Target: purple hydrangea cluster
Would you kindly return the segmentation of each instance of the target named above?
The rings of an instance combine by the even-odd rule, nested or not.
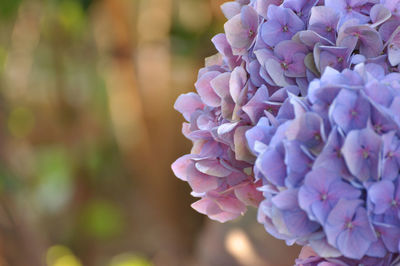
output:
[[[175,109],[182,113],[187,122],[183,124],[183,134],[194,143],[191,153],[183,156],[173,163],[172,168],[177,177],[188,182],[193,191],[191,195],[201,198],[191,206],[212,219],[222,222],[236,218],[246,211],[246,206],[252,205],[259,208],[259,220],[272,235],[289,243],[310,244],[321,257],[346,257],[350,259],[360,259],[364,257],[382,258],[391,253],[399,253],[400,225],[400,181],[398,177],[400,166],[400,76],[399,72],[400,56],[400,0],[237,0],[223,4],[221,8],[228,21],[224,25],[224,33],[216,35],[212,40],[218,53],[206,59],[205,67],[200,69],[195,87],[197,92],[180,95],[175,104]]]
[[[341,72],[328,67],[320,78],[311,82],[307,97],[299,97],[292,95],[285,101],[276,117],[271,115],[261,118],[257,125],[245,133],[253,152],[258,155],[255,165],[255,173],[263,182],[264,201],[259,205],[259,221],[265,225],[266,230],[276,237],[301,244],[310,244],[321,257],[333,257],[342,255],[348,258],[357,259],[367,256],[380,258],[399,251],[400,227],[400,73],[389,73],[382,66],[373,63],[367,64],[362,63],[355,66],[353,70],[346,69]]]

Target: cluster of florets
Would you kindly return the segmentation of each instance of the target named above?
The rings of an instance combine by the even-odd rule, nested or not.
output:
[[[255,165],[255,172],[264,184],[263,188],[265,200],[259,205],[259,219],[275,237],[302,244],[310,244],[319,255],[326,257],[343,255],[348,258],[359,259],[364,256],[383,257],[389,252],[399,252],[400,228],[400,89],[400,73],[386,73],[382,67],[376,64],[358,64],[354,71],[346,69],[341,73],[328,67],[321,78],[311,82],[307,97],[303,98],[291,96],[285,101],[276,117],[270,116],[261,118],[257,126],[247,131],[246,135],[254,153],[258,155]]]
[[[218,54],[206,59],[206,66],[200,70],[195,86],[197,93],[186,93],[177,99],[175,107],[188,120],[183,126],[183,134],[194,143],[192,152],[178,159],[172,166],[177,177],[188,182],[193,190],[192,195],[202,198],[191,206],[212,219],[223,222],[233,219],[244,213],[248,205],[259,206],[259,219],[271,234],[290,243],[310,244],[320,256],[343,256],[356,259],[366,256],[383,258],[387,253],[399,252],[400,222],[397,207],[400,203],[400,182],[398,176],[400,165],[400,107],[398,66],[400,62],[400,0],[236,0],[222,5],[222,10],[228,20],[224,25],[225,32],[212,38]]]
[[[370,266],[395,266],[400,264],[400,258],[398,254],[394,254],[390,253],[383,258],[378,258],[370,257],[366,256],[359,260],[350,259],[345,257],[329,258],[325,258],[319,257],[310,247],[306,246],[300,251],[299,257],[296,261],[295,266],[363,266],[361,265]]]
[[[200,212],[207,215],[212,219],[222,222],[236,218],[245,212],[247,205],[257,206],[262,198],[261,192],[256,189],[257,185],[251,173],[254,157],[246,148],[245,133],[253,123],[257,121],[265,107],[263,101],[268,95],[267,87],[257,89],[250,79],[244,67],[245,63],[239,56],[233,55],[232,50],[223,33],[213,38],[213,42],[220,53],[207,59],[205,68],[199,71],[198,79],[195,85],[197,92],[180,95],[175,104],[175,108],[183,114],[188,123],[183,123],[183,134],[193,142],[192,153],[181,157],[172,165],[173,171],[178,178],[188,182],[193,190],[192,195],[202,198],[191,206]]]

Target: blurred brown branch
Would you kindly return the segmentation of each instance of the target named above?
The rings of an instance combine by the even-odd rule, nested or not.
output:
[[[172,2],[168,0],[156,1],[144,1],[104,0],[97,8],[94,17],[95,33],[96,41],[101,57],[101,68],[106,80],[109,97],[109,106],[117,139],[121,149],[124,152],[126,163],[140,188],[133,191],[142,195],[143,201],[149,203],[149,212],[155,222],[150,224],[151,230],[164,237],[157,239],[159,251],[156,257],[162,256],[156,261],[163,261],[161,265],[184,265],[182,258],[188,254],[192,240],[187,233],[191,228],[186,225],[190,222],[185,214],[191,211],[188,206],[182,203],[177,196],[183,193],[175,187],[169,164],[174,160],[175,153],[172,144],[174,139],[171,112],[165,110],[171,110],[172,102],[170,83],[170,55],[168,34],[171,17],[171,8]],[[136,46],[137,64],[134,64],[133,55]],[[129,17],[129,14],[141,14],[136,18]],[[162,16],[153,16],[155,12]],[[138,72],[138,79],[134,77]],[[138,65],[138,70],[133,68]]]

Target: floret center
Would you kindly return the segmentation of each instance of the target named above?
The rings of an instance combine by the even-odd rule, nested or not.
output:
[[[351,229],[349,230],[353,229],[354,226],[352,222],[351,221],[346,224],[347,229]]]
[[[249,31],[249,37],[253,37],[255,32],[251,29]]]
[[[327,194],[325,193],[324,192],[321,196],[321,200],[324,201],[327,199]]]
[[[287,25],[284,25],[282,28],[283,33],[284,32],[288,32],[288,30],[289,30]]]
[[[378,124],[374,126],[374,128],[377,133],[381,133],[382,129],[382,126]]]

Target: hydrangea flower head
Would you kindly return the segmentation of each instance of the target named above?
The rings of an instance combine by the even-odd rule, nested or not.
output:
[[[292,109],[291,117],[283,116],[270,117],[271,122],[267,127],[261,124],[249,130],[246,134],[258,157],[255,164],[256,172],[260,173],[265,199],[261,204],[259,210],[259,219],[269,232],[274,232],[277,237],[293,242],[311,245],[321,257],[330,257],[341,256],[358,260],[366,256],[381,258],[390,253],[397,253],[400,239],[400,206],[399,169],[397,161],[398,140],[400,135],[399,112],[394,112],[394,107],[400,97],[400,73],[389,73],[382,67],[373,63],[356,65],[353,70],[345,69],[341,73],[329,67],[320,78],[311,82],[308,96],[304,98],[293,96],[287,99]],[[279,200],[290,191],[292,204],[298,206],[289,212]],[[276,132],[271,138],[254,140],[254,132]],[[270,172],[270,161],[279,166],[279,182]],[[314,224],[300,233],[294,233],[292,227],[310,223]],[[304,217],[295,222],[275,217],[301,217],[300,211]],[[381,93],[371,93],[371,86],[379,88]],[[264,149],[255,149],[262,144]],[[270,159],[272,153],[276,158]]]
[[[201,199],[192,205],[196,210],[222,222],[233,219],[244,213],[247,205],[259,206],[258,219],[270,234],[288,242],[311,246],[322,257],[342,257],[352,260],[383,258],[390,254],[399,252],[400,228],[399,204],[400,138],[400,20],[400,0],[237,0],[222,4],[222,11],[228,20],[224,26],[225,32],[211,39],[219,53],[207,59],[205,67],[200,70],[195,87],[197,92],[181,95],[174,106],[184,117],[183,134],[194,143],[191,153],[180,158],[172,165],[175,176],[189,183],[193,191],[192,195]]]

